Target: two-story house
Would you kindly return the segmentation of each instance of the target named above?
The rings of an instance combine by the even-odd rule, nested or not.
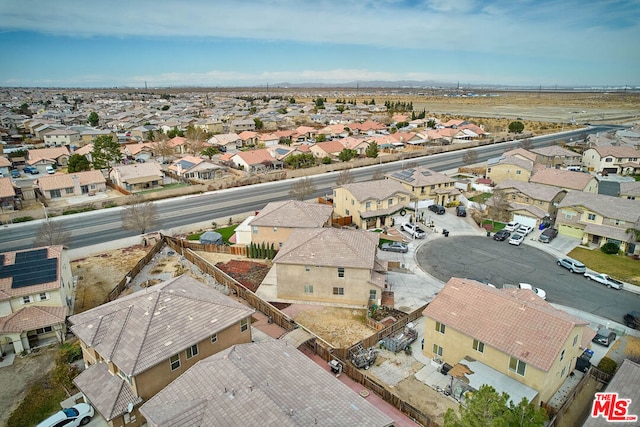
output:
[[[364,230],[393,226],[393,215],[414,208],[411,203],[418,199],[398,181],[388,179],[347,184],[333,189],[333,203],[335,216],[346,217],[351,216],[353,224]]]
[[[188,276],[184,275],[120,298],[69,318],[71,329],[80,340],[86,369],[73,380],[76,385],[94,407],[112,427],[125,425],[134,427],[143,425],[144,419],[139,412],[139,407],[198,362],[233,345],[251,342],[251,318],[254,310]]]
[[[537,228],[543,220],[556,218],[557,206],[567,193],[567,191],[560,188],[546,185],[519,181],[515,180],[506,180],[497,185],[494,189],[494,194],[501,191],[507,203],[503,206],[509,210],[495,217],[504,217],[522,224]],[[487,205],[492,205],[492,198],[487,200]]]
[[[376,253],[380,236],[376,233],[358,230],[347,230],[331,228],[315,228],[313,229],[296,229],[289,237],[273,260],[274,276],[271,271],[268,276],[275,277],[275,283],[267,284],[263,282],[258,289],[257,294],[271,301],[296,303],[304,301],[319,304],[325,303],[336,306],[362,308],[374,303],[379,304],[382,292],[386,287],[387,262],[378,259]]]
[[[399,182],[407,190],[412,193],[415,199],[420,200],[433,200],[434,204],[447,205],[459,201],[460,190],[455,187],[456,180],[444,174],[434,171],[423,166],[412,168],[386,174],[385,178]]]
[[[496,184],[509,179],[527,182],[531,176],[534,169],[534,161],[518,156],[508,156],[504,155],[500,157],[489,159],[487,163],[486,177]]]
[[[57,166],[66,166],[70,155],[69,150],[65,145],[60,147],[55,147],[39,149],[30,149],[28,152],[26,164],[37,167],[41,173],[45,171],[46,166],[54,165]]]
[[[0,352],[19,354],[24,351],[29,351],[35,347],[54,342],[64,342],[66,333],[65,320],[73,301],[73,278],[68,257],[62,246],[45,247],[11,252],[0,253]]]
[[[636,181],[631,181],[627,182],[623,182],[619,183],[619,192],[618,196],[623,198],[635,200],[640,200],[640,182]]]
[[[593,172],[605,174],[636,174],[640,172],[640,151],[634,147],[630,146],[596,146],[598,147],[589,148],[584,151],[582,155],[582,164],[589,172]]]
[[[80,133],[74,130],[68,129],[56,129],[44,135],[44,142],[47,147],[53,147],[66,146],[68,147],[81,145],[81,137]]]
[[[112,182],[130,192],[141,191],[162,186],[164,175],[158,163],[154,162],[147,162],[145,163],[138,163],[126,165],[118,165],[113,167],[109,174],[109,176]]]
[[[534,148],[530,150],[532,153],[536,154],[536,158],[535,162],[542,164],[549,168],[575,170],[581,170],[582,164],[582,155],[573,151],[557,145],[545,146],[547,147]]]
[[[514,402],[519,402],[523,396],[533,403],[548,402],[574,369],[576,361],[595,335],[586,322],[555,308],[529,290],[513,289],[497,289],[469,279],[451,278],[443,288],[423,311],[426,321],[423,353],[434,360],[453,366],[452,371],[462,372],[468,385],[477,390],[484,384],[492,385],[498,392],[506,392]],[[518,383],[519,387],[508,387],[514,380]]]
[[[221,134],[213,135],[207,142],[222,152],[235,152],[242,147],[243,142],[239,135],[235,133],[227,133]]]
[[[580,238],[583,244],[601,246],[609,241],[618,244],[625,253],[640,253],[640,245],[635,245],[631,234],[626,231],[630,228],[637,228],[640,223],[640,200],[636,200],[604,195],[572,191],[559,203],[556,224],[559,233],[573,237]]]
[[[105,192],[107,188],[104,176],[100,170],[93,170],[64,174],[59,174],[43,176],[39,178],[34,182],[38,187],[45,198],[49,200],[67,197],[79,196],[84,194],[89,195],[94,195],[100,192]]]
[[[251,242],[258,244],[264,243],[268,246],[273,244],[277,251],[281,248],[295,229],[312,229],[330,227],[333,210],[330,205],[293,200],[274,202],[268,203],[259,213],[248,222],[251,232]]]
[[[596,177],[588,173],[560,169],[548,168],[538,168],[529,179],[530,182],[553,186],[569,191],[573,190],[598,194],[599,183]]]

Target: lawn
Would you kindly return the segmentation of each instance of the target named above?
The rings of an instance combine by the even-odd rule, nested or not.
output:
[[[619,255],[611,255],[605,254],[599,250],[582,248],[578,247],[571,251],[568,255],[573,258],[582,262],[589,268],[601,273],[608,274],[615,278],[640,287],[640,261],[634,260],[628,257]]]
[[[225,244],[230,244],[229,240],[234,233],[238,225],[237,224],[231,226],[220,228],[214,230],[219,233],[222,237]],[[199,240],[201,234],[205,232],[201,232],[199,233],[194,233],[187,236],[187,240],[194,241]]]
[[[486,200],[492,196],[492,193],[482,193],[475,196],[469,198],[469,200],[474,202],[481,203],[483,203],[482,204],[486,202]]]
[[[177,183],[168,184],[163,186],[159,188],[147,190],[136,193],[137,194],[144,194],[163,191],[171,189],[178,188],[187,187],[189,184],[181,182],[177,182]]]

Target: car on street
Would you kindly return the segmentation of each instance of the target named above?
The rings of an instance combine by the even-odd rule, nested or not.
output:
[[[525,236],[529,234],[533,229],[533,227],[525,225],[520,225],[516,232]]]
[[[84,403],[80,403],[68,408],[65,408],[38,424],[37,427],[56,427],[60,426],[71,427],[83,426],[89,423],[94,415],[94,409],[90,404]]]
[[[516,233],[512,235],[511,236],[508,242],[510,244],[519,246],[524,241],[524,237],[522,234]]]
[[[546,292],[540,288],[538,288],[530,284],[526,283],[519,283],[518,285],[506,284],[503,285],[503,289],[513,288],[516,289],[523,289],[530,290],[536,294],[536,295],[544,300],[546,300]]]
[[[583,274],[588,280],[592,280],[599,283],[603,284],[609,288],[613,288],[619,290],[624,287],[624,283],[605,274],[593,272],[587,272]]]
[[[504,229],[511,232],[515,232],[520,226],[520,224],[519,223],[515,221],[511,221],[505,225]]]
[[[572,273],[576,273],[583,274],[587,271],[585,265],[578,261],[568,257],[564,257],[557,260],[557,265],[566,268],[572,272]]]
[[[492,284],[487,280],[486,279],[472,278],[468,278],[469,280],[473,280],[488,286],[494,288],[496,288],[496,286]]]
[[[23,168],[23,172],[31,174],[39,174],[39,170],[35,167],[31,166],[26,166]]]
[[[400,227],[401,230],[406,232],[415,238],[420,239],[424,238],[426,234],[417,224],[409,222],[405,222],[407,223],[402,223]]]
[[[616,334],[612,331],[606,328],[599,328],[595,336],[591,341],[608,347],[609,347],[616,338]]]
[[[457,206],[456,209],[456,215],[460,217],[466,217],[467,215],[466,208],[463,206]]]
[[[552,241],[557,236],[558,232],[556,229],[552,228],[546,228],[541,234],[538,240],[543,243],[548,243]]]
[[[406,253],[408,252],[408,245],[404,243],[400,242],[393,242],[389,243],[383,243],[381,246],[381,250],[384,251]]]
[[[624,315],[623,319],[626,326],[632,328],[636,329],[640,329],[640,311],[636,311],[634,310]]]
[[[12,169],[10,173],[11,178],[20,178],[21,176],[20,171],[17,169]]]
[[[439,215],[445,214],[446,211],[443,205],[434,204],[429,206],[428,205],[428,209],[433,212]]]
[[[501,230],[500,230],[494,234],[493,239],[497,241],[503,241],[510,237],[512,233],[504,229]]]

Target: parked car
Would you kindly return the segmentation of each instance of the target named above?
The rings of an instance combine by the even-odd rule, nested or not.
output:
[[[54,166],[49,165],[47,166],[46,167],[46,172],[49,174],[55,174],[56,171],[55,170],[53,167]]]
[[[467,212],[465,207],[463,206],[457,206],[456,209],[456,215],[461,217],[465,217],[467,216]]]
[[[35,167],[31,166],[25,166],[23,169],[23,170],[25,173],[34,174],[39,174],[39,170]]]
[[[520,225],[518,222],[512,221],[505,225],[504,229],[510,232],[513,232],[517,230],[520,226]]]
[[[526,283],[519,283],[518,285],[506,284],[503,285],[503,289],[513,288],[516,289],[523,289],[530,290],[536,294],[538,296],[544,300],[546,300],[546,292],[540,288],[535,287],[530,284]]]
[[[587,271],[585,265],[578,261],[568,257],[564,257],[557,260],[557,265],[561,266],[568,269],[573,273],[578,273],[583,274]]]
[[[492,284],[487,280],[486,279],[472,278],[468,278],[469,280],[473,280],[486,285],[493,288],[496,288],[496,286]]]
[[[626,326],[632,328],[636,329],[640,329],[640,311],[636,311],[634,310],[624,315],[623,319]]]
[[[72,427],[76,427],[82,425],[86,425],[94,415],[94,408],[90,405],[86,403],[79,403],[69,408],[65,408],[38,424],[37,427],[55,427],[59,426]]]
[[[500,230],[494,234],[493,239],[499,241],[503,241],[507,239],[511,236],[511,232],[508,231],[504,229],[503,229],[501,230]]]
[[[17,169],[12,169],[10,173],[12,179],[13,178],[20,178],[21,176],[20,171]]]
[[[389,243],[383,243],[381,246],[381,250],[384,251],[396,252],[403,253],[407,253],[408,251],[408,245],[404,243],[400,242],[393,242]]]
[[[577,359],[575,369],[582,372],[587,372],[591,366],[590,360],[594,353],[594,351],[590,349],[585,349],[581,356]]]
[[[524,241],[524,237],[522,234],[516,233],[512,235],[511,236],[508,242],[510,244],[519,246]]]
[[[599,328],[596,335],[591,341],[608,347],[609,347],[616,338],[616,334],[612,331],[608,329],[604,328]]]
[[[541,234],[538,240],[543,243],[548,243],[550,242],[557,236],[558,232],[556,229],[550,228],[546,228]]]
[[[583,274],[588,280],[592,280],[602,284],[609,288],[613,288],[619,290],[623,288],[624,284],[620,281],[616,279],[611,278],[608,274],[604,274],[592,272],[587,272]]]
[[[517,233],[520,234],[524,235],[522,236],[527,236],[533,229],[533,227],[525,225],[519,225],[521,226],[517,229]]]
[[[445,210],[444,206],[436,204],[432,205],[431,205],[427,208],[431,211],[439,215],[445,214],[446,210]]]
[[[420,239],[424,238],[426,233],[420,228],[417,224],[409,222],[406,222],[401,224],[400,229],[410,234],[412,237]]]

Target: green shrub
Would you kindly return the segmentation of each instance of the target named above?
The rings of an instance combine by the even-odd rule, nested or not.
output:
[[[620,246],[615,243],[611,242],[608,242],[601,246],[600,250],[606,254],[618,254],[620,249],[619,247]]]
[[[33,219],[33,217],[29,216],[25,216],[23,217],[14,218],[13,220],[13,223],[18,223],[32,221]]]
[[[87,207],[82,207],[80,208],[63,211],[62,215],[67,215],[91,211],[96,210],[96,208],[92,206],[85,206]]]
[[[56,356],[56,361],[59,363],[71,363],[82,358],[82,351],[79,340],[74,342],[66,342],[60,345],[60,347]]]
[[[327,156],[323,157],[321,161],[322,161],[323,164],[331,164],[332,162],[332,161],[331,157]]]
[[[112,201],[108,202],[105,202],[103,206],[105,208],[109,208],[116,207],[117,205],[117,203]]]
[[[608,374],[614,374],[617,368],[617,362],[610,358],[605,356],[601,360],[596,367],[600,370]]]

